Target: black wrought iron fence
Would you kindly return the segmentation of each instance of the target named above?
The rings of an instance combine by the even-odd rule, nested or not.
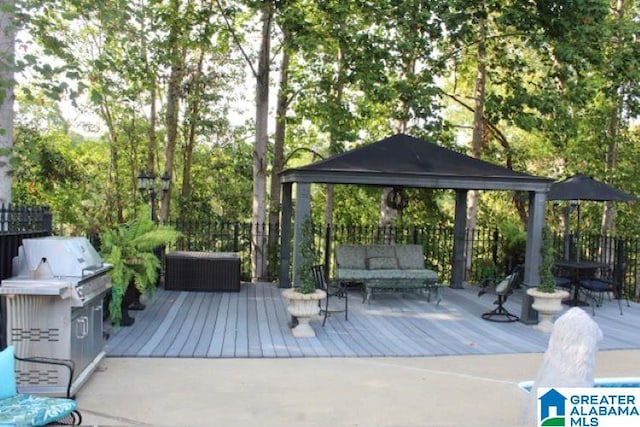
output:
[[[44,207],[31,207],[0,204],[0,280],[11,277],[14,273],[12,270],[12,259],[17,255],[19,246],[25,238],[41,237],[46,236],[51,234],[52,217],[48,208]],[[6,344],[4,313],[4,301],[0,301],[0,348],[4,348]]]
[[[51,213],[47,207],[20,206],[4,204],[0,204],[0,280],[10,277],[12,274],[12,260],[17,254],[18,249],[24,238],[39,237],[46,236],[51,234],[52,218]]]
[[[426,266],[437,271],[441,281],[446,283],[450,280],[453,249],[453,228],[447,227],[387,226],[344,224],[314,225],[314,239],[318,263],[325,263],[331,272],[335,268],[333,254],[337,244],[369,244],[374,243],[421,244],[424,249]],[[251,259],[257,240],[263,240],[267,248],[260,265],[255,267],[263,272],[262,278],[266,280],[276,280],[279,272],[279,254],[280,232],[278,224],[255,225],[256,234],[252,240],[252,223],[192,222],[175,221],[171,223],[185,236],[177,242],[176,250],[240,252],[242,259],[242,280],[250,280],[252,273]],[[599,261],[611,266],[610,273],[623,283],[628,295],[637,297],[640,289],[637,285],[640,275],[640,248],[637,239],[624,239],[585,234],[580,237],[555,235],[554,240],[557,255],[559,259],[566,254],[574,259],[578,256],[584,260]],[[479,281],[481,273],[480,265],[490,260],[496,267],[498,274],[505,275],[517,264],[523,262],[524,248],[516,249],[495,228],[469,230],[466,234],[466,254],[468,259],[465,279],[472,283]]]
[[[182,237],[176,242],[176,250],[194,251],[238,252],[241,256],[241,272],[243,280],[250,280],[252,276],[252,256],[256,248],[256,240],[262,240],[267,251],[259,259],[261,263],[254,268],[262,273],[258,276],[264,280],[274,280],[278,275],[279,245],[279,224],[256,224],[254,228],[251,223],[231,222],[173,221],[169,223],[182,233]],[[272,242],[268,239],[272,235]]]
[[[0,233],[20,232],[29,231],[40,231],[45,230],[50,232],[52,229],[52,214],[48,207],[38,206],[24,206],[5,204],[0,204]]]

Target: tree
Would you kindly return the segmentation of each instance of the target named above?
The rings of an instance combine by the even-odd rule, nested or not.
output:
[[[15,42],[17,29],[14,20],[15,2],[11,0],[0,0],[0,205],[11,202],[11,178],[10,151],[13,145],[13,115],[14,93]]]
[[[274,11],[274,7],[271,1],[267,0],[262,2],[260,10],[261,34],[258,58],[258,67],[255,74],[256,82],[256,126],[253,167],[252,241],[254,250],[252,252],[252,279],[265,279],[267,272],[267,239],[263,228],[266,224],[266,204],[267,196],[266,192],[267,162],[266,152],[268,141],[269,95],[269,87],[271,44],[271,31]]]
[[[608,183],[613,184],[617,174],[619,153],[620,146],[623,141],[623,129],[633,115],[638,112],[638,98],[640,94],[638,83],[639,76],[637,55],[638,51],[637,41],[633,42],[637,34],[637,24],[638,12],[623,0],[617,0],[611,21],[612,31],[605,50],[607,56],[609,60],[603,61],[605,78],[611,83],[604,84],[606,97],[609,111],[605,115],[607,122],[605,130],[606,152],[606,161],[605,176]],[[616,214],[615,205],[611,202],[605,202],[603,212],[601,230],[602,234],[615,233],[615,220]]]

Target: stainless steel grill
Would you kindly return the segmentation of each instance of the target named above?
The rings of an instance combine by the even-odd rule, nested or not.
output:
[[[111,280],[107,273],[111,268],[110,264],[105,264],[85,237],[45,237],[45,238],[25,239],[13,261],[13,277],[3,280],[0,286],[0,294],[5,298],[7,343],[15,346],[16,354],[23,357],[38,356],[70,359],[74,361],[75,369],[72,394],[86,381],[104,355],[102,299],[111,287]],[[51,368],[17,363],[17,376],[21,389],[31,393],[56,395],[65,393],[65,371],[52,372]]]

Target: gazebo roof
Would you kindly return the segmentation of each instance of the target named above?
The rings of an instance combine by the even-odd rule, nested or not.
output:
[[[495,164],[471,157],[426,141],[403,134],[398,134],[381,140],[303,167],[284,170],[281,175],[282,182],[333,183],[431,188],[539,191],[547,191],[552,180],[515,171]]]

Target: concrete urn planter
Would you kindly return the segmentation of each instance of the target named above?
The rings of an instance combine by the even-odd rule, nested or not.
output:
[[[552,293],[544,292],[539,291],[537,288],[529,288],[527,294],[535,299],[531,307],[540,313],[540,321],[534,328],[545,333],[549,333],[553,326],[553,316],[563,310],[562,301],[569,298],[569,292],[562,290],[557,290]]]
[[[288,311],[291,315],[296,317],[298,321],[298,325],[291,329],[293,336],[298,338],[315,337],[315,333],[313,329],[309,324],[311,317],[318,314],[320,309],[318,302],[326,297],[325,291],[318,289],[313,293],[305,294],[298,292],[293,288],[283,290],[282,295],[289,301]]]

